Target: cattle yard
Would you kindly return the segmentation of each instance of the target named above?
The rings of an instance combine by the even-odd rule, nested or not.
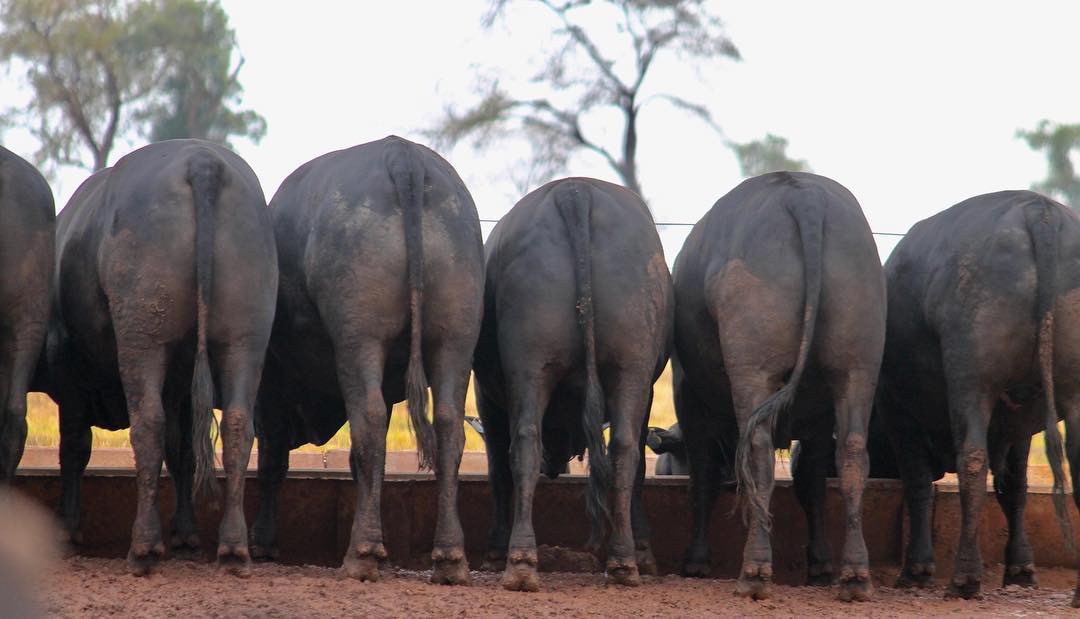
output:
[[[647,478],[645,494],[659,576],[646,578],[643,587],[633,591],[603,584],[600,562],[582,550],[589,527],[584,510],[585,477],[574,473],[538,484],[534,518],[540,551],[541,593],[528,597],[530,613],[611,614],[615,607],[603,605],[629,595],[642,601],[643,616],[723,606],[718,614],[784,614],[797,608],[901,616],[946,612],[972,616],[986,612],[1020,614],[1066,609],[1073,578],[1072,562],[1055,521],[1048,486],[1032,486],[1025,518],[1039,568],[1040,590],[1000,589],[1000,563],[1008,529],[1000,510],[990,505],[982,514],[982,553],[988,562],[983,601],[962,602],[941,600],[944,576],[951,573],[960,503],[955,483],[936,484],[932,510],[938,578],[934,587],[913,593],[890,588],[899,567],[906,531],[902,511],[902,486],[898,480],[870,480],[864,495],[865,535],[878,596],[870,604],[844,608],[829,590],[804,587],[806,523],[790,482],[778,468],[778,484],[773,496],[776,599],[758,603],[731,597],[746,532],[731,492],[721,493],[712,520],[713,581],[679,578],[682,553],[689,540],[687,478],[677,476]],[[280,565],[257,564],[252,579],[217,578],[210,562],[220,510],[203,503],[198,513],[205,555],[194,562],[175,558],[161,563],[159,573],[147,580],[128,576],[123,563],[135,514],[135,479],[131,468],[91,467],[84,479],[82,556],[63,560],[57,581],[43,594],[47,612],[57,615],[94,616],[115,609],[146,610],[145,603],[159,604],[162,612],[196,603],[197,613],[294,616],[302,603],[321,612],[334,612],[346,588],[354,597],[343,609],[376,611],[403,595],[409,608],[421,614],[448,607],[472,614],[511,615],[522,612],[513,595],[498,588],[498,574],[472,571],[472,588],[452,590],[427,584],[436,512],[436,484],[431,474],[388,473],[383,487],[382,518],[392,576],[384,582],[362,584],[343,578],[337,569],[347,546],[357,491],[346,470],[314,467],[315,459],[299,454],[281,491]],[[481,565],[491,514],[490,487],[484,474],[463,473],[459,501],[469,563],[474,570]],[[55,466],[27,467],[25,461],[14,486],[46,505],[56,506],[62,486]],[[842,497],[834,479],[827,488],[828,538],[836,549],[842,540]],[[174,500],[172,484],[164,476],[159,483],[166,529]],[[249,519],[254,516],[257,497],[254,476],[248,475],[244,505]]]

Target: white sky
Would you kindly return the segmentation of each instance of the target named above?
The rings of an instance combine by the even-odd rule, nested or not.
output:
[[[1013,134],[1045,118],[1060,122],[1080,122],[1080,81],[1075,78],[1080,54],[1080,2],[810,2],[757,0],[714,5],[745,60],[708,63],[695,72],[672,61],[657,64],[649,80],[654,90],[666,89],[706,103],[729,136],[743,142],[771,132],[788,138],[790,155],[808,160],[813,169],[848,186],[859,199],[874,231],[905,232],[911,224],[972,195],[1009,188],[1024,188],[1045,176],[1045,162]],[[246,61],[240,78],[246,89],[244,104],[266,117],[270,131],[259,145],[238,141],[237,150],[257,171],[269,199],[287,173],[318,154],[395,134],[421,140],[418,130],[436,122],[445,104],[468,105],[477,77],[503,74],[506,85],[529,76],[550,44],[551,17],[528,7],[511,10],[504,22],[485,32],[479,22],[487,7],[486,0],[363,2],[222,0]],[[716,134],[696,120],[657,102],[640,115],[639,166],[643,188],[658,220],[693,222],[741,179],[735,159]],[[507,147],[479,154],[464,145],[444,154],[465,178],[482,217],[498,218],[520,197],[505,176],[517,151]],[[568,173],[617,180],[596,156],[576,156]],[[66,169],[53,186],[59,205],[64,203],[87,172]],[[20,101],[27,96],[16,73],[0,81],[0,102]],[[587,131],[617,148],[617,127],[601,114]],[[14,129],[6,134],[7,146],[29,157],[35,145]],[[663,233],[671,262],[686,230],[675,229]],[[137,143],[118,146],[114,161]],[[893,243],[878,237],[883,252]]]

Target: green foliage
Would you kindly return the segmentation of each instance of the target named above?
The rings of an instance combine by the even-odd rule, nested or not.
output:
[[[763,139],[742,143],[729,143],[737,156],[743,177],[750,177],[776,171],[811,171],[805,160],[792,159],[787,156],[786,151],[788,141],[784,138],[768,133]]]
[[[203,137],[225,141],[229,135],[250,135],[257,139],[265,130],[265,122],[251,112],[236,112],[230,109],[241,92],[235,70],[228,69],[236,41],[217,0],[7,0],[0,7],[0,62],[22,71],[33,94],[26,108],[5,110],[3,115],[29,126],[41,145],[35,159],[50,172],[60,165],[77,165],[96,170],[106,166],[117,138],[133,128],[148,137]]]
[[[1044,119],[1031,131],[1021,130],[1017,131],[1017,137],[1025,140],[1031,149],[1045,152],[1048,166],[1047,178],[1041,182],[1032,184],[1032,189],[1058,200],[1071,207],[1080,209],[1080,182],[1071,158],[1074,152],[1080,154],[1080,124],[1056,124]]]

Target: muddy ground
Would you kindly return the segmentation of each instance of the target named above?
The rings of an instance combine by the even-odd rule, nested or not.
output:
[[[38,592],[40,606],[47,616],[68,617],[176,616],[283,617],[319,616],[420,617],[556,617],[813,616],[921,617],[939,615],[958,617],[1019,616],[1055,616],[1068,614],[1075,574],[1072,570],[1050,569],[1039,572],[1041,589],[999,589],[1000,565],[987,569],[983,599],[974,601],[943,600],[943,586],[920,591],[902,591],[879,585],[874,602],[849,605],[835,600],[835,589],[775,586],[775,599],[757,603],[733,596],[734,581],[686,579],[674,576],[646,577],[642,586],[635,588],[606,586],[601,574],[544,573],[539,593],[513,593],[500,589],[497,574],[472,572],[472,586],[452,588],[427,584],[428,573],[392,569],[389,576],[379,583],[361,583],[344,578],[337,569],[257,564],[252,577],[244,580],[218,573],[212,565],[174,560],[163,563],[159,573],[147,578],[130,577],[122,560],[75,557],[58,562]],[[874,572],[875,583],[891,583],[896,570],[881,569]]]

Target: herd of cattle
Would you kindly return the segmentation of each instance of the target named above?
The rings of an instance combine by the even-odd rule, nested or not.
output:
[[[49,187],[34,167],[0,147],[0,480],[12,478],[26,442],[26,391],[45,391],[60,405],[62,497],[59,513],[71,544],[79,544],[80,482],[91,452],[91,426],[131,429],[139,498],[127,561],[135,574],[146,574],[167,554],[156,497],[163,458],[179,497],[168,542],[173,552],[198,549],[193,497],[220,493],[213,471],[212,408],[219,407],[225,486],[217,555],[224,569],[245,576],[253,558],[276,558],[278,496],[293,447],[326,441],[348,420],[357,502],[344,569],[351,577],[374,581],[385,558],[379,507],[390,406],[406,399],[422,465],[434,468],[439,491],[431,581],[457,585],[470,580],[457,504],[457,474],[464,444],[464,403],[471,370],[486,442],[495,514],[484,567],[503,570],[506,589],[538,589],[532,502],[538,475],[557,476],[570,458],[589,452],[590,548],[606,543],[608,580],[630,586],[655,569],[642,497],[645,442],[690,470],[693,515],[685,574],[709,574],[708,522],[719,485],[736,479],[749,525],[737,591],[757,599],[768,596],[773,573],[769,515],[775,450],[799,441],[793,483],[808,520],[808,583],[838,584],[841,599],[869,600],[872,590],[861,515],[863,487],[873,467],[903,478],[911,535],[898,585],[927,586],[934,573],[929,511],[932,480],[957,471],[962,505],[960,544],[947,595],[969,598],[979,594],[982,566],[977,537],[988,469],[1009,524],[1004,584],[1034,585],[1034,559],[1022,526],[1030,438],[1045,429],[1058,517],[1071,546],[1062,459],[1080,471],[1080,264],[1080,218],[1063,205],[1026,190],[975,196],[914,226],[882,267],[860,204],[844,186],[818,175],[780,172],[749,179],[721,198],[693,228],[670,273],[650,212],[639,197],[622,187],[582,177],[554,181],[525,196],[495,227],[485,246],[471,194],[448,162],[426,148],[394,136],[315,158],[289,175],[268,205],[255,174],[237,154],[206,141],[177,140],[147,145],[87,179],[57,217]],[[839,476],[847,527],[837,575],[824,531],[825,477]],[[649,432],[652,385],[671,358],[678,428]],[[258,514],[249,535],[242,508],[243,480],[254,437],[258,436]],[[1064,449],[1057,424],[1062,418],[1070,440]]]

